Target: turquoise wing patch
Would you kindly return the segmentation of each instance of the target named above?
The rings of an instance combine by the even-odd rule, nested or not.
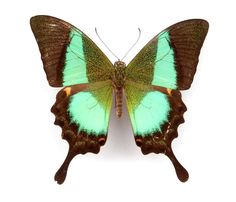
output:
[[[157,45],[156,52],[156,57],[154,65],[154,69],[153,76],[152,85],[160,86],[172,89],[176,89],[177,87],[177,73],[175,67],[175,60],[173,47],[171,45],[168,31],[164,31],[158,35]]]
[[[86,62],[83,47],[83,42],[82,33],[78,30],[71,29],[69,36],[70,38],[70,42],[68,45],[66,49],[65,61],[65,65],[63,73],[63,86],[68,86],[81,83],[88,83],[87,73],[86,68]]]
[[[161,132],[161,126],[167,121],[170,108],[168,100],[166,95],[157,91],[155,92],[150,92],[145,95],[140,102],[140,104],[131,114],[131,118],[133,125],[134,132],[135,134],[143,136],[157,132]]]
[[[127,84],[125,89],[128,109],[131,121],[134,134],[138,136],[148,136],[157,132],[161,132],[163,124],[164,124],[168,121],[168,117],[171,110],[170,104],[167,95],[158,91],[145,91],[135,86]]]
[[[80,92],[75,94],[71,96],[68,107],[68,112],[71,119],[71,123],[75,123],[78,127],[78,134],[82,131],[89,135],[106,135],[107,133],[110,114],[111,107],[112,103],[112,90],[111,86],[106,86],[102,88],[95,91],[87,92]]]

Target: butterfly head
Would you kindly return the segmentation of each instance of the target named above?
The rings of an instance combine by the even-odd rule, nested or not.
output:
[[[116,61],[114,64],[114,76],[113,80],[116,87],[123,87],[125,79],[125,74],[126,64],[124,62],[120,61]]]
[[[125,69],[126,67],[126,65],[123,61],[119,60],[120,61],[116,61],[114,64],[114,68],[117,69]]]

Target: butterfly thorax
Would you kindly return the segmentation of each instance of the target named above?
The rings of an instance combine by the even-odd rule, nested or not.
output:
[[[125,73],[126,65],[125,63],[121,61],[118,61],[114,63],[114,70],[113,83],[115,95],[115,101],[116,113],[118,117],[121,117],[122,113],[122,104],[123,90],[125,79]]]
[[[121,61],[118,61],[114,63],[114,71],[113,82],[116,88],[117,87],[123,88],[125,79],[125,73],[126,65],[125,63]]]

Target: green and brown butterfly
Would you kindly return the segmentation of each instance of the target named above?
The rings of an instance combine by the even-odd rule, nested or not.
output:
[[[173,25],[156,35],[137,55],[128,65],[119,60],[113,64],[91,39],[73,25],[54,17],[41,15],[30,18],[30,24],[38,45],[49,84],[53,87],[63,87],[57,94],[56,101],[51,110],[56,115],[55,124],[62,127],[62,138],[69,142],[69,150],[66,159],[55,175],[55,179],[60,185],[64,182],[70,161],[78,154],[84,154],[88,152],[97,153],[106,141],[113,94],[115,94],[115,101],[116,113],[119,118],[122,114],[122,97],[124,91],[136,143],[141,149],[143,154],[153,153],[163,153],[169,157],[175,168],[179,180],[183,182],[187,180],[189,175],[185,168],[180,164],[174,155],[171,146],[172,140],[178,136],[177,129],[179,125],[184,122],[183,114],[187,109],[182,100],[180,90],[186,90],[190,88],[197,67],[199,54],[209,27],[208,22],[201,19],[186,20]]]

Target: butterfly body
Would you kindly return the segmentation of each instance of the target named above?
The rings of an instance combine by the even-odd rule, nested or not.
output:
[[[115,94],[115,99],[116,115],[119,117],[121,117],[122,113],[122,107],[123,91],[125,83],[125,73],[126,65],[125,63],[121,61],[118,61],[114,63],[114,69],[113,86]]]
[[[122,97],[125,96],[136,144],[140,147],[143,154],[153,153],[164,153],[173,163],[178,179],[184,182],[188,179],[188,172],[177,160],[171,148],[171,143],[178,135],[177,128],[184,120],[183,115],[187,109],[182,100],[180,90],[186,90],[190,88],[197,67],[199,54],[208,30],[208,25],[207,21],[200,19],[187,20],[174,24],[158,34],[142,49],[128,65],[121,61],[117,61],[113,65],[110,61],[91,39],[77,28],[67,22],[51,16],[36,16],[31,18],[30,24],[38,44],[48,81],[52,87],[63,87],[56,96],[56,101],[51,110],[55,117],[55,124],[62,128],[62,136],[69,144],[69,149],[67,157],[55,176],[55,180],[60,184],[64,182],[70,161],[78,154],[84,154],[88,152],[97,153],[106,141],[113,93],[115,97],[116,114],[119,118],[122,114]]]

